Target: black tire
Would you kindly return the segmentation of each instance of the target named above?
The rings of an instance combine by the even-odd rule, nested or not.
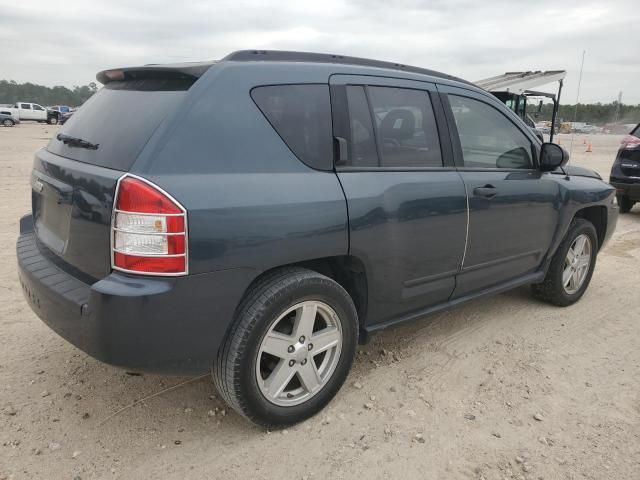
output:
[[[586,290],[590,282],[596,263],[598,247],[598,239],[596,230],[592,223],[582,218],[575,218],[572,222],[566,235],[555,253],[543,282],[532,285],[532,289],[535,296],[549,303],[563,307],[571,305],[578,301],[582,296]],[[582,234],[588,235],[591,245],[591,259],[588,272],[581,286],[575,293],[571,294],[567,293],[563,284],[562,280],[566,257],[569,249],[577,237]]]
[[[212,375],[215,386],[225,401],[236,411],[255,423],[268,428],[282,427],[300,422],[316,414],[335,396],[347,377],[355,355],[358,333],[358,321],[356,309],[350,296],[339,284],[324,275],[302,268],[285,268],[266,275],[249,289],[237,310],[234,321],[219,351],[212,369]],[[291,306],[306,300],[322,301],[334,310],[340,320],[342,331],[342,347],[335,369],[321,389],[304,403],[292,406],[280,406],[269,401],[261,392],[256,379],[256,362],[262,340],[272,323]]]
[[[55,125],[58,124],[58,118],[53,116],[52,116],[47,119],[47,123],[51,125]]]
[[[13,120],[9,119],[6,119],[2,121],[3,125],[3,126],[8,127],[12,127],[16,124],[15,123]]]
[[[635,203],[635,202],[630,199],[629,197],[621,195],[616,196],[619,207],[619,208],[620,213],[628,213],[633,207]]]

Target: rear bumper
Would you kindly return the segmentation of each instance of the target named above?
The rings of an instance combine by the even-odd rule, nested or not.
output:
[[[64,269],[41,250],[33,231],[31,216],[22,218],[20,236],[17,242],[18,272],[24,295],[34,312],[53,330],[66,340],[93,357],[106,363],[136,371],[182,374],[196,374],[208,371],[217,353],[241,296],[257,273],[249,269],[232,269],[203,274],[169,278],[139,277],[116,272],[91,285],[82,282]]]
[[[616,188],[616,193],[619,195],[623,195],[628,197],[634,201],[640,201],[640,179],[638,179],[636,183],[630,183],[617,181],[612,179],[610,182],[611,185]]]

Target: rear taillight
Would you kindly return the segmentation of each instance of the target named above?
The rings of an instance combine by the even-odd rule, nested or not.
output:
[[[187,226],[186,211],[178,202],[165,192],[147,180],[128,174],[120,178],[117,186],[111,228],[111,240],[112,268],[127,272],[154,275],[183,275],[187,273]]]
[[[627,135],[622,139],[621,144],[621,148],[624,149],[633,149],[639,146],[640,146],[640,138],[636,137],[632,135]]]

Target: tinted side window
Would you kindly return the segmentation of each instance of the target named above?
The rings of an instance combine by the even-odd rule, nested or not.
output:
[[[44,110],[43,107],[34,104],[33,107],[34,110],[38,110],[40,111]]]
[[[380,166],[376,148],[375,137],[370,111],[363,86],[346,86],[349,117],[350,136],[349,165],[356,167],[376,167]]]
[[[436,123],[430,99],[427,92],[400,88],[376,87],[367,87],[374,116],[376,132],[381,159],[382,166],[389,167],[442,167],[442,160]]]
[[[532,145],[528,138],[505,116],[496,109],[482,102],[465,97],[449,95],[449,100],[459,135],[465,167],[492,168],[527,169],[533,167],[532,154]]]
[[[288,146],[298,158],[311,167],[328,170],[333,168],[332,124],[330,104],[329,89],[328,85],[280,85],[254,88],[251,93],[252,98],[273,127]]]
[[[23,109],[31,109],[31,108],[30,104],[26,104],[22,103],[20,108]]]

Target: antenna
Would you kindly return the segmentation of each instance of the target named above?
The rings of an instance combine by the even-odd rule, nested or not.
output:
[[[576,101],[574,115],[574,123],[576,122],[577,118],[578,106],[581,86],[583,71],[584,63],[586,52],[586,50],[583,50],[580,71],[578,85],[576,97]],[[570,155],[572,154],[573,144],[574,137],[575,133],[572,133],[570,145]]]

